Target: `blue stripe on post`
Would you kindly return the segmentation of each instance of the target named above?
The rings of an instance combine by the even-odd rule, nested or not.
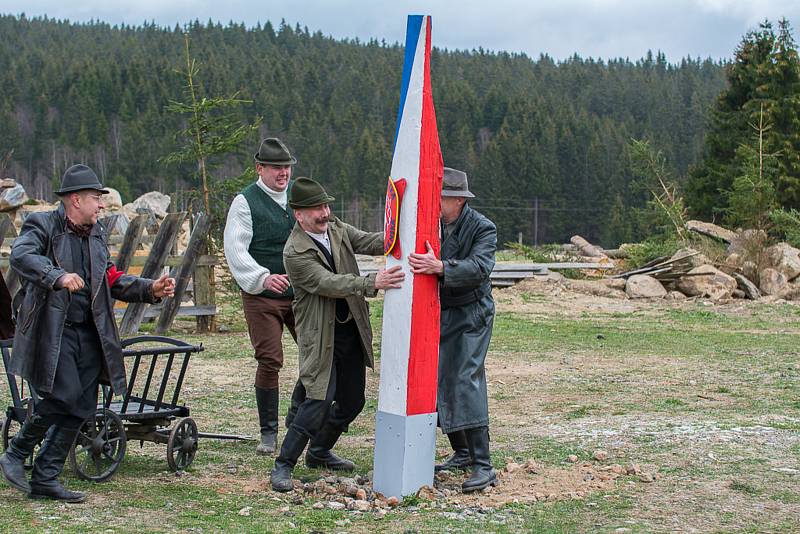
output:
[[[394,144],[395,148],[399,133],[408,87],[419,40],[419,36],[423,19],[423,15],[409,15],[407,22],[407,36],[402,77],[398,116]]]

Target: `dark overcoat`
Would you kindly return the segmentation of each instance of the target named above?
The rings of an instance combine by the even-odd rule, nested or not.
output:
[[[30,214],[24,223],[19,236],[12,247],[10,263],[22,280],[22,287],[14,299],[16,327],[9,371],[25,379],[39,392],[51,394],[61,347],[61,338],[72,293],[65,289],[55,289],[54,284],[61,275],[79,270],[73,263],[67,232],[64,208],[61,204],[57,210]],[[93,226],[89,240],[91,275],[91,309],[104,355],[103,370],[115,393],[123,396],[126,390],[126,376],[121,346],[112,308],[112,298],[129,302],[157,302],[152,291],[153,280],[122,274],[110,287],[106,273],[112,266],[107,245],[107,234],[102,224],[98,223]]]
[[[437,404],[439,423],[443,432],[449,433],[465,429],[488,426],[488,401],[485,368],[485,360],[491,338],[495,307],[491,292],[490,275],[495,265],[496,239],[496,227],[490,220],[465,204],[452,232],[443,239],[440,255],[444,265],[444,272],[440,279],[441,319]]]
[[[328,233],[336,273],[332,269],[324,255],[308,234],[296,223],[284,248],[284,262],[287,274],[294,289],[293,308],[299,353],[299,374],[308,398],[320,400],[325,399],[333,361],[336,300],[342,298],[346,300],[359,332],[365,366],[373,368],[372,336],[368,307],[365,297],[374,297],[377,293],[375,286],[375,273],[361,277],[355,254],[378,255],[383,253],[383,232],[371,233],[364,232],[331,216]]]

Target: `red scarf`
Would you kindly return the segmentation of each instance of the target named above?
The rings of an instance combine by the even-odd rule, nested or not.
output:
[[[67,228],[78,236],[82,238],[87,238],[90,236],[93,224],[78,224],[74,222],[68,217],[66,217]]]

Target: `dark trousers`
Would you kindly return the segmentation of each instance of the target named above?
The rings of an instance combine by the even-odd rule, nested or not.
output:
[[[258,363],[255,380],[255,386],[264,389],[271,389],[279,387],[279,373],[283,365],[284,357],[282,342],[282,333],[285,324],[292,337],[296,339],[292,302],[292,298],[269,298],[257,295],[252,295],[242,292],[243,309],[248,328],[250,340],[255,351],[255,358]]]
[[[336,325],[334,340],[333,360],[330,379],[325,400],[307,399],[303,400],[291,425],[297,431],[313,439],[323,426],[327,424],[342,432],[347,431],[349,425],[363,409],[365,402],[366,369],[358,331],[354,319],[345,323]]]
[[[61,343],[61,348],[53,385],[52,392],[41,394],[34,408],[36,414],[42,417],[50,424],[54,424],[66,428],[78,428],[85,419],[96,411],[98,386],[102,367],[103,355],[98,333],[93,323],[82,324],[64,327]]]

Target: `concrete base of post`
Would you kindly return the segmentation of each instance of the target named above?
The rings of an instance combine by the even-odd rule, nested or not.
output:
[[[376,416],[376,437],[373,476],[373,489],[387,497],[395,496],[399,498],[416,493],[421,487],[426,485],[433,487],[436,430],[436,413],[404,416],[379,411]]]

